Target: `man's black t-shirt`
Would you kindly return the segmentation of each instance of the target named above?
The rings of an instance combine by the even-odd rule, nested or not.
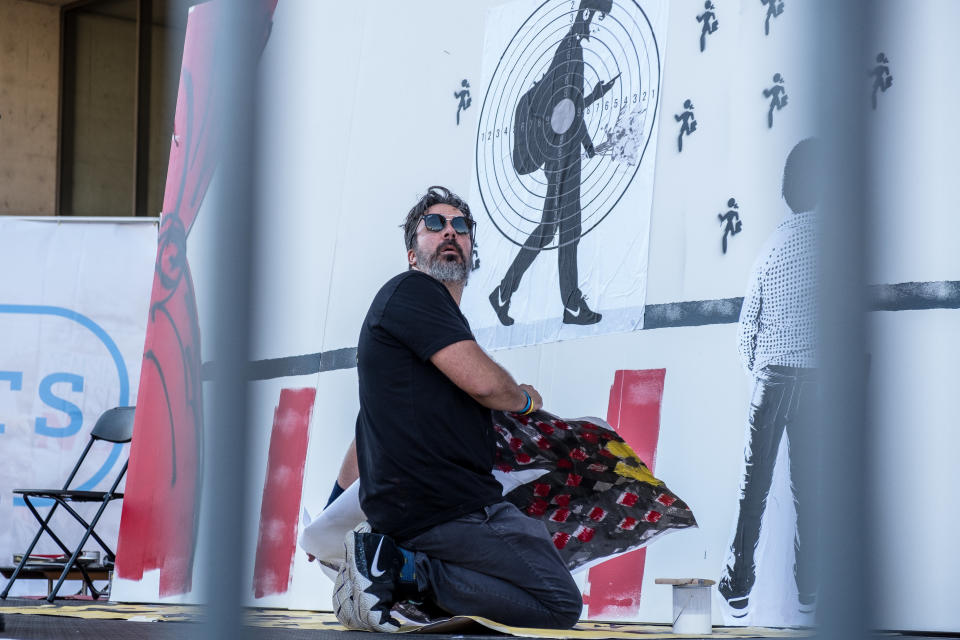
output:
[[[358,343],[358,365],[360,413],[356,432],[361,505],[373,529],[403,541],[434,526],[501,500],[502,487],[491,474],[495,445],[490,412],[452,382],[428,360],[439,350],[456,342],[474,339],[467,322],[444,284],[420,271],[408,271],[391,279],[378,292],[363,323]]]

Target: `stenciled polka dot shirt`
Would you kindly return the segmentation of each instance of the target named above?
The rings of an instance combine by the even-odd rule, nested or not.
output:
[[[776,228],[753,266],[748,290],[741,309],[738,334],[739,350],[744,367],[750,373],[757,373],[769,365],[775,365],[810,368],[815,366],[817,307],[816,212],[792,213]]]

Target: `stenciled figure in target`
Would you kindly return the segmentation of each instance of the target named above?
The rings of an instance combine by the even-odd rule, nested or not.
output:
[[[517,290],[524,274],[539,254],[559,232],[558,252],[560,293],[564,308],[563,323],[585,325],[598,323],[602,316],[588,307],[578,281],[577,248],[581,234],[581,147],[589,159],[598,154],[584,122],[584,110],[607,93],[614,85],[620,74],[605,82],[599,80],[590,93],[585,95],[582,39],[589,39],[591,22],[598,13],[601,20],[612,9],[612,0],[581,0],[574,22],[560,43],[545,76],[520,98],[515,115],[516,134],[513,155],[514,169],[521,175],[529,174],[542,166],[547,180],[547,188],[541,221],[524,243],[498,287],[490,294],[489,299],[501,323],[508,327],[515,322],[508,314],[511,297]]]

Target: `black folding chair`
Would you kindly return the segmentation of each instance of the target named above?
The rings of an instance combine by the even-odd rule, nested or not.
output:
[[[63,564],[59,580],[47,596],[48,602],[53,602],[60,588],[74,567],[79,570],[94,600],[108,592],[109,585],[102,591],[96,589],[84,563],[77,561],[88,539],[92,536],[104,551],[103,566],[111,569],[115,561],[115,553],[94,530],[110,501],[122,499],[123,494],[116,491],[127,470],[126,461],[108,491],[95,491],[73,490],[69,488],[93,445],[97,440],[112,443],[127,443],[132,439],[135,407],[116,407],[107,411],[99,418],[92,431],[88,442],[62,489],[14,489],[13,493],[22,497],[25,504],[40,524],[40,528],[10,578],[0,597],[5,600],[14,583],[30,562],[31,554],[44,531],[52,538],[68,558]],[[79,542],[71,550],[50,527],[50,519],[60,505],[86,529]],[[101,503],[97,513],[88,523],[71,505],[70,503]],[[46,499],[55,501],[45,517],[38,512],[34,499]]]

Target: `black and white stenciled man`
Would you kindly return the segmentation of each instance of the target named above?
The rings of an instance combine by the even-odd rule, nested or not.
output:
[[[817,594],[816,547],[821,524],[816,518],[819,449],[823,440],[818,432],[817,407],[819,395],[817,377],[817,209],[825,185],[821,170],[823,152],[817,139],[808,138],[798,143],[789,154],[783,169],[782,196],[791,213],[778,225],[754,264],[739,316],[738,344],[744,370],[754,379],[754,391],[749,405],[747,438],[737,520],[718,588],[734,619],[750,614],[750,603],[757,576],[756,556],[775,469],[782,438],[787,437],[790,484],[796,516],[794,533],[794,570],[798,612],[809,615],[815,611]],[[767,588],[784,589],[782,581]]]
[[[612,0],[581,0],[574,22],[560,43],[545,75],[519,100],[515,116],[515,147],[513,155],[514,168],[521,175],[531,173],[542,166],[548,183],[541,221],[524,243],[499,285],[488,296],[500,322],[507,327],[515,322],[508,314],[511,297],[519,288],[522,277],[534,260],[558,233],[559,287],[564,308],[563,323],[585,325],[599,322],[602,316],[588,307],[578,281],[577,249],[581,233],[581,146],[588,158],[594,158],[596,151],[583,118],[584,110],[601,98],[612,88],[619,75],[606,82],[598,81],[590,93],[585,95],[582,39],[589,39],[591,22],[598,13],[601,20],[612,9]]]

